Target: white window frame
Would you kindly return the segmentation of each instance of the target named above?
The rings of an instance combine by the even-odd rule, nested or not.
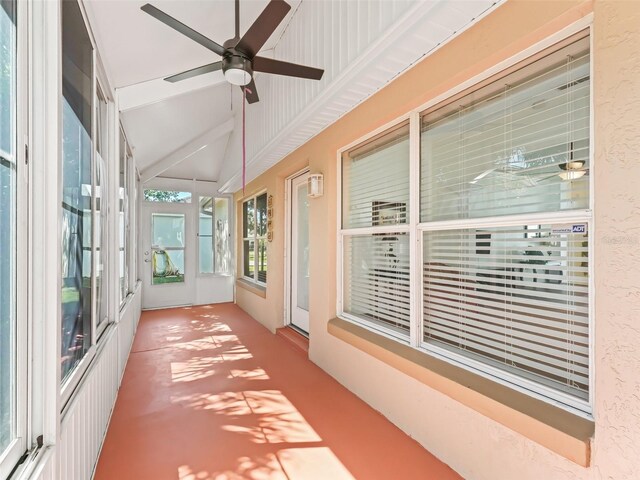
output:
[[[14,193],[15,209],[14,223],[16,248],[14,253],[15,259],[13,275],[15,296],[15,368],[15,438],[4,452],[0,452],[0,478],[7,478],[29,447],[30,430],[29,415],[30,381],[29,354],[28,297],[27,293],[29,282],[28,268],[30,263],[28,259],[28,201],[29,187],[27,178],[29,168],[26,164],[26,151],[25,142],[28,129],[28,109],[26,108],[28,95],[28,77],[27,73],[28,57],[28,11],[26,3],[16,0],[16,9],[15,92],[16,96],[14,105],[15,127],[15,156],[6,159],[14,165],[15,189]]]
[[[336,158],[337,188],[337,241],[336,270],[337,274],[336,295],[336,313],[338,317],[359,325],[436,357],[467,369],[501,384],[592,420],[592,412],[595,378],[593,365],[594,343],[594,265],[593,232],[595,227],[593,215],[595,166],[594,160],[593,49],[592,14],[582,19],[436,97],[339,149]],[[420,145],[421,115],[427,110],[446,103],[456,95],[477,87],[485,81],[583,31],[587,31],[590,44],[590,139],[589,162],[591,173],[589,177],[590,205],[588,209],[538,214],[527,214],[464,220],[429,222],[420,223]],[[588,223],[589,247],[588,257],[589,323],[589,400],[585,401],[522,377],[423,342],[423,293],[421,273],[423,258],[422,240],[424,231],[451,229],[521,225],[529,223],[571,223]],[[408,118],[410,122],[410,213],[408,225],[399,226],[396,231],[401,232],[403,226],[410,235],[411,266],[410,271],[411,321],[410,336],[408,342],[390,330],[350,314],[344,311],[344,236],[378,233],[380,227],[342,229],[343,216],[342,193],[343,185],[342,170],[343,154],[357,146],[398,126]]]
[[[419,280],[416,276],[418,272],[414,263],[416,243],[415,234],[415,224],[419,207],[414,200],[418,195],[415,182],[410,180],[420,175],[415,171],[414,156],[419,153],[419,144],[416,148],[415,135],[415,114],[407,113],[382,126],[339,150],[337,155],[338,201],[338,263],[337,267],[338,279],[337,313],[339,317],[378,332],[399,342],[415,346],[413,319],[417,316],[416,303],[416,285]],[[344,311],[343,283],[344,255],[344,237],[368,236],[378,233],[386,233],[390,231],[409,235],[410,255],[410,317],[412,323],[408,338],[392,329],[380,324],[371,322]],[[343,222],[343,213],[342,196],[343,182],[342,173],[344,153],[378,136],[399,128],[408,121],[409,125],[410,160],[409,199],[409,214],[407,223],[389,226],[342,228]]]
[[[263,190],[255,194],[242,200],[241,205],[241,234],[242,240],[241,247],[241,258],[242,278],[247,281],[254,283],[263,287],[266,287],[267,283],[258,280],[258,245],[259,240],[263,240],[267,241],[267,231],[264,236],[260,236],[257,234],[258,230],[257,225],[257,198],[263,195],[266,195],[267,203],[267,211],[268,209],[268,195],[266,190]],[[254,235],[251,237],[244,237],[244,205],[253,199],[254,205],[254,215],[256,224],[254,230]],[[255,266],[253,278],[244,274],[244,242],[254,240],[254,258]],[[267,282],[269,277],[267,276]]]
[[[106,80],[106,75],[96,54],[96,87],[94,91],[95,112],[96,124],[94,128],[96,136],[96,141],[93,142],[94,148],[94,159],[93,171],[94,183],[97,178],[97,159],[100,158],[104,162],[103,182],[100,186],[100,195],[107,195],[101,199],[101,208],[107,208],[107,221],[99,227],[106,235],[106,242],[100,242],[101,258],[104,251],[108,262],[111,258],[111,238],[110,217],[111,193],[112,189],[110,187],[112,182],[110,165],[114,157],[113,152],[112,133],[113,117],[115,112],[113,100],[110,95]],[[113,321],[111,305],[111,290],[113,282],[109,265],[103,262],[104,266],[102,273],[102,288],[106,290],[106,315],[102,318],[98,318],[98,311],[96,307],[95,334],[98,340],[106,329],[109,323]],[[107,149],[105,158],[100,154],[97,147],[97,138],[99,134],[97,124],[100,95],[105,99],[107,111],[107,117],[103,126],[106,131],[105,137],[106,145],[103,145],[103,150]],[[93,202],[94,209],[92,225],[94,241],[97,237],[96,226],[96,218],[101,215],[95,208],[97,199],[94,195]],[[97,272],[98,267],[97,242],[93,241],[92,245],[93,251],[93,272]],[[108,199],[106,204],[104,198]]]

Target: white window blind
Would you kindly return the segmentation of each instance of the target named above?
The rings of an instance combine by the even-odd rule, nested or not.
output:
[[[588,38],[573,44],[443,108],[423,115],[421,143],[421,218],[422,222],[579,209],[589,207],[589,183],[586,174],[589,164],[590,98]]]
[[[424,291],[424,341],[539,382],[584,399],[588,399],[589,367],[588,241],[586,233],[557,233],[572,229],[565,225],[522,225],[508,227],[459,229],[424,233],[423,287]]]
[[[409,237],[405,232],[373,235],[350,236],[345,239],[344,251],[345,285],[344,311],[390,331],[404,336],[408,335],[410,324],[410,272]]]
[[[349,232],[343,234],[344,281],[343,296],[343,308],[345,313],[350,314],[385,332],[408,339],[410,324],[410,274],[409,237],[406,225],[409,218],[409,126],[406,122],[343,154],[342,160],[343,182],[343,228]]]
[[[583,401],[589,400],[589,308],[588,245],[590,213],[589,155],[590,125],[589,39],[584,37],[463,97],[444,107],[428,112],[422,118],[421,147],[421,216],[423,235],[423,340],[427,348],[441,349],[464,362],[470,358],[490,373],[520,383],[533,382]]]
[[[343,155],[343,228],[347,229],[407,223],[409,211],[409,125],[405,124],[348,152]]]

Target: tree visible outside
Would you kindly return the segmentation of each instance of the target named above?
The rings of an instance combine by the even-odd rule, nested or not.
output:
[[[144,195],[145,201],[154,202],[179,203],[191,203],[191,193],[189,192],[172,191],[168,190],[144,189]]]

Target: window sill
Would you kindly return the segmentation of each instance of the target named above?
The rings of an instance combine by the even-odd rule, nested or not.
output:
[[[591,439],[594,433],[595,425],[592,421],[492,381],[486,378],[451,364],[342,319],[334,318],[328,322],[327,330],[332,335],[351,345],[476,411],[536,442],[554,452],[581,466],[588,467],[590,462]]]
[[[266,298],[266,287],[242,278],[236,280],[236,286],[249,291],[263,298]]]

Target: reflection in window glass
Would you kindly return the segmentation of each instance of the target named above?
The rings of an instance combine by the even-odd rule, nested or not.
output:
[[[62,30],[63,76],[62,80],[63,98],[62,106],[63,110],[62,223],[62,296],[61,375],[63,382],[84,356],[91,343],[91,294],[92,252],[91,248],[92,216],[91,196],[93,192],[92,183],[92,147],[93,71],[92,47],[79,6],[76,2],[62,2]]]
[[[174,191],[166,190],[144,189],[144,195],[145,201],[154,202],[179,203],[191,203],[191,192]]]
[[[16,128],[15,115],[16,89],[15,77],[16,47],[15,2],[3,2],[0,11],[0,75],[0,459],[15,437],[15,384],[16,362],[15,337],[16,328],[15,251],[15,187],[15,152]]]

